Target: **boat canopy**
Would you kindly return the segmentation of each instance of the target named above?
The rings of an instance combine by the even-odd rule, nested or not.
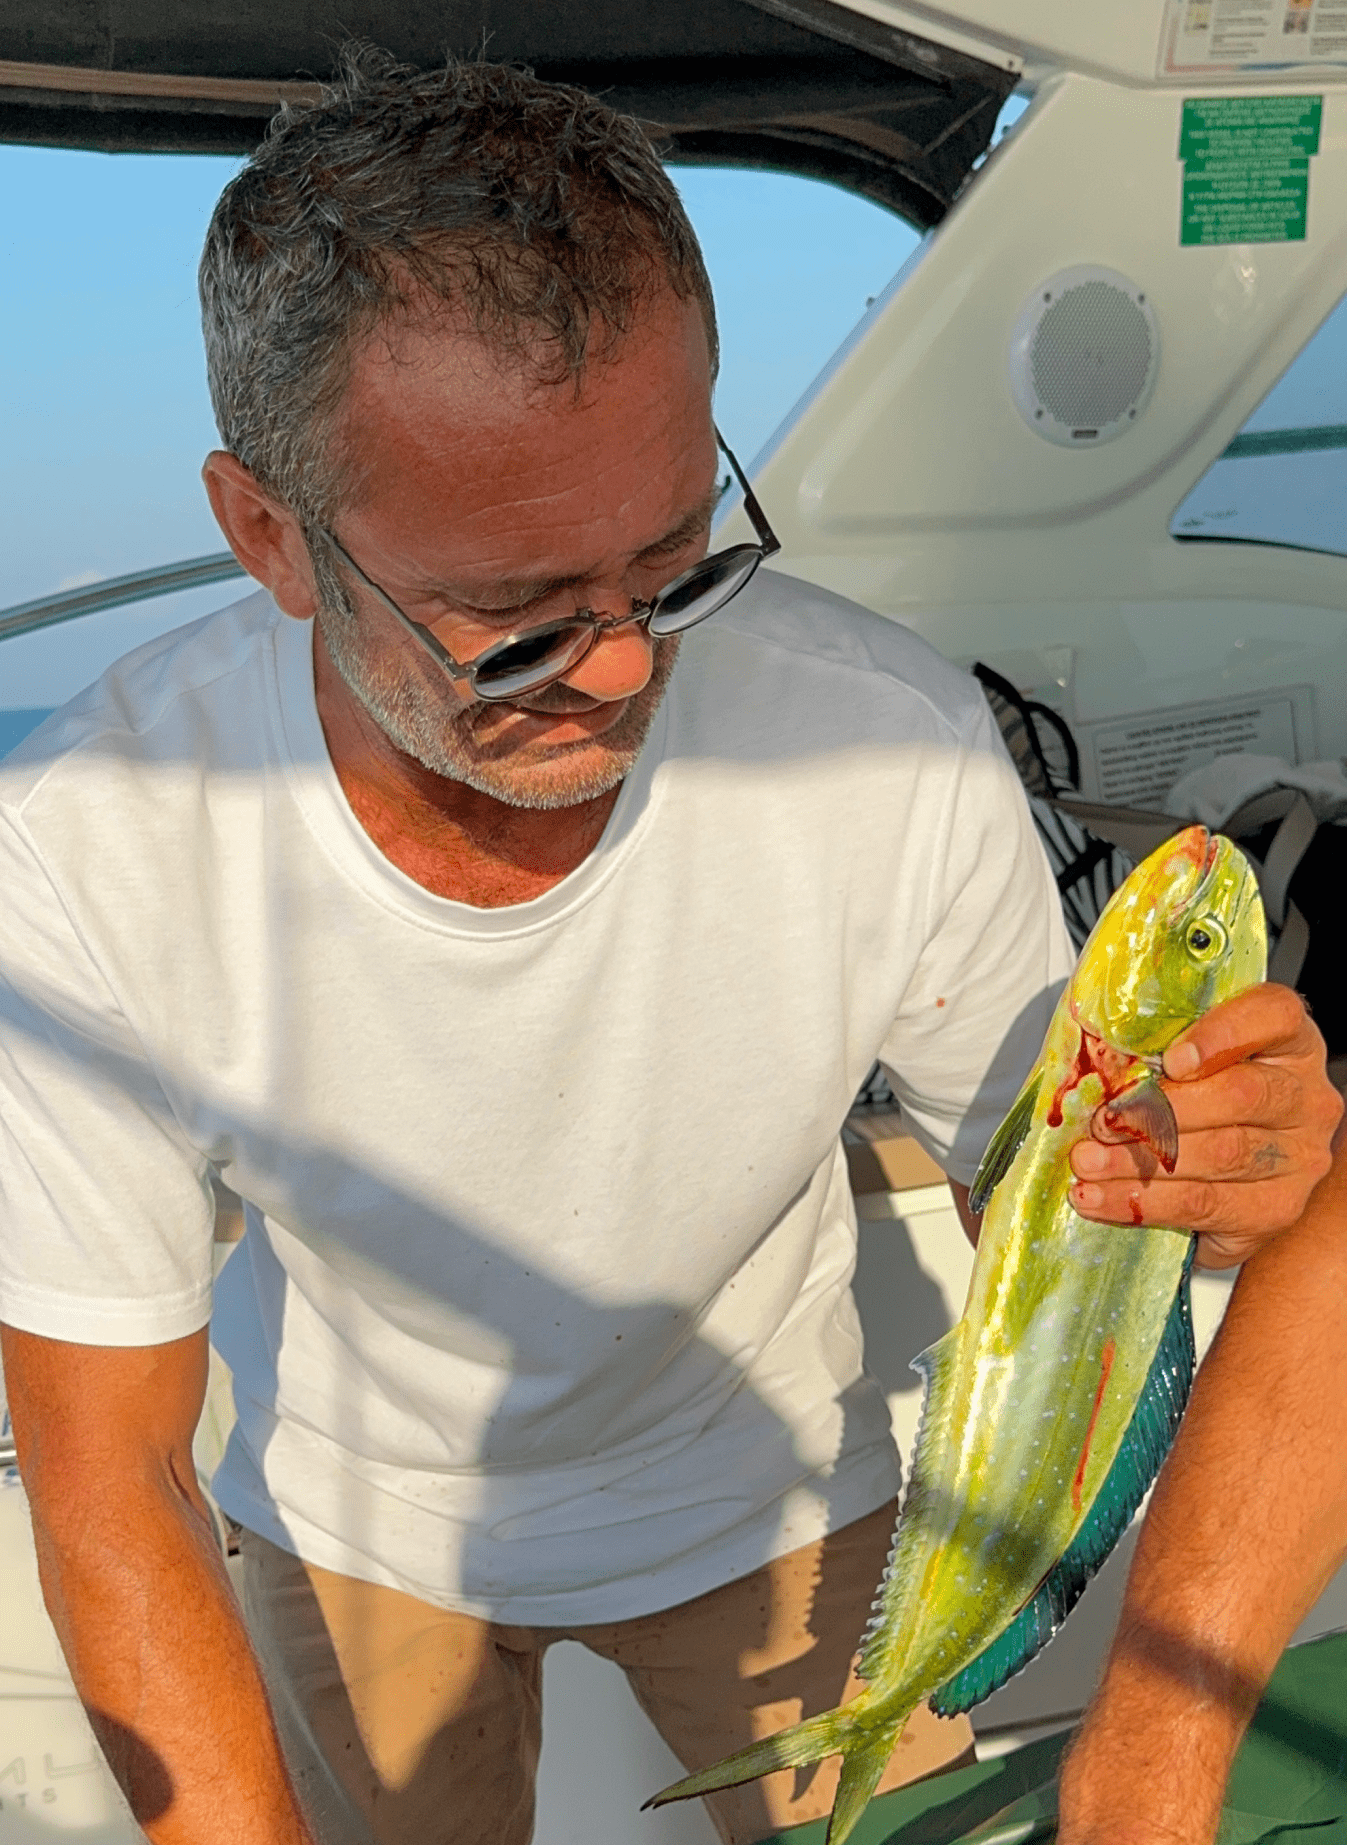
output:
[[[675,162],[774,168],[839,183],[900,213],[923,230],[940,221],[989,143],[1001,104],[1017,80],[1018,59],[991,62],[874,20],[830,0],[680,0],[676,6],[652,6],[648,0],[475,0],[430,8],[419,0],[239,0],[225,8],[212,0],[8,0],[0,13],[0,140],[106,151],[245,153],[256,144],[278,102],[306,97],[331,74],[343,41],[366,37],[414,65],[431,69],[448,54],[526,64],[547,79],[577,83],[649,123]]]

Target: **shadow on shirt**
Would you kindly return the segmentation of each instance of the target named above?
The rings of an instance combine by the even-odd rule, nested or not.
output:
[[[699,1336],[700,1312],[655,1301],[609,1306],[580,1298],[552,1277],[523,1268],[498,1241],[438,1214],[334,1149],[302,1149],[277,1138],[271,1124],[235,1116],[231,1130],[256,1170],[280,1162],[289,1174],[309,1172],[314,1182],[304,1241],[309,1251],[357,1292],[362,1267],[395,1284],[399,1337],[412,1338],[417,1299],[450,1304],[472,1322],[473,1277],[485,1263],[493,1267],[492,1299],[510,1302],[501,1324],[480,1326],[484,1352],[508,1347],[519,1322],[583,1322],[590,1343],[619,1340],[645,1354],[650,1400],[645,1413],[633,1414],[628,1365],[613,1385],[606,1418],[612,1456],[630,1458],[629,1472],[667,1481],[684,1481],[697,1498],[688,1504],[689,1526],[705,1527],[708,1506],[722,1505],[712,1542],[747,1510],[759,1518],[756,1554],[739,1558],[743,1574],[790,1547],[771,1509],[753,1506],[753,1472],[759,1466],[828,1495],[817,1457],[739,1361]],[[949,1328],[941,1292],[923,1271],[902,1226],[896,1223],[866,1275],[871,1375],[842,1390],[836,1405],[833,1457],[888,1444],[886,1394],[911,1389],[906,1362]],[[253,1352],[238,1387],[247,1394],[250,1427],[279,1429],[279,1416],[304,1419],[303,1379],[280,1381],[288,1280],[257,1210],[249,1209],[247,1234],[229,1269],[246,1264],[254,1283],[273,1292],[261,1304],[265,1347]],[[326,1425],[349,1430],[349,1446],[331,1455],[335,1507],[346,1470],[377,1469],[380,1419],[401,1413],[389,1384],[365,1367],[342,1404],[312,1404]],[[490,1458],[486,1419],[483,1434],[487,1454],[471,1523],[462,1533],[456,1578],[476,1585],[491,1582],[493,1547],[512,1541],[509,1477],[519,1466]],[[497,1408],[514,1430],[529,1429],[540,1469],[560,1471],[597,1457],[559,1454],[554,1443],[568,1400],[529,1375],[509,1379]],[[70,1020],[56,1020],[37,994],[0,989],[0,1028],[33,1033],[38,1018],[45,1052],[80,1062],[90,1055],[89,1041]],[[718,1480],[698,1479],[697,1431],[712,1426],[733,1401],[740,1424],[734,1454]],[[310,1229],[333,1198],[369,1228],[362,1247],[338,1246]],[[676,1442],[640,1446],[658,1420],[661,1391],[674,1373],[682,1429]],[[761,1609],[759,1633],[740,1636],[744,1651],[762,1644],[772,1623],[772,1610]],[[1005,1093],[1004,1048],[985,1079],[992,1093]],[[260,1491],[266,1492],[266,1443],[251,1455]],[[127,1060],[126,1079],[132,1093],[144,1088],[144,1069]],[[286,1531],[286,1513],[272,1501],[270,1536]],[[623,1583],[622,1604],[639,1599],[638,1570]],[[585,1533],[566,1527],[555,1541],[573,1549]],[[118,1055],[103,1044],[96,1053],[104,1076]],[[878,1490],[849,1518],[884,1502],[889,1491]],[[211,1163],[201,1154],[202,1193],[208,1193]],[[1023,1039],[1018,1020],[1005,1044]],[[756,1248],[761,1249],[773,1232],[767,1223]],[[425,1266],[425,1253],[437,1250],[434,1269]],[[425,1347],[427,1369],[433,1369],[436,1353]],[[438,1470],[427,1454],[427,1479]],[[414,1222],[417,1235],[398,1235]]]

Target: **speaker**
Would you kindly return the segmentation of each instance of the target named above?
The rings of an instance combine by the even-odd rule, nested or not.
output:
[[[1144,291],[1116,271],[1088,264],[1064,270],[1044,281],[1027,300],[1016,322],[1010,350],[1009,375],[1013,399],[1029,427],[1049,441],[1065,446],[1090,447],[1117,438],[1141,416],[1152,393],[1159,365],[1160,343],[1155,315]]]

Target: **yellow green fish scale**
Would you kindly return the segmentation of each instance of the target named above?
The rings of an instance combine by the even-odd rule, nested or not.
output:
[[[886,1581],[881,1617],[865,1650],[866,1698],[911,1709],[991,1642],[1033,1594],[1076,1535],[1118,1453],[1171,1311],[1187,1255],[1188,1238],[1181,1233],[1097,1225],[1079,1216],[1068,1202],[1070,1147],[1089,1133],[1091,1116],[1106,1097],[1101,1077],[1090,1074],[1062,1099],[1059,1125],[1047,1123],[1057,1084],[1076,1062],[1081,1030],[1064,1005],[1055,1017],[1043,1055],[1044,1075],[1028,1135],[987,1209],[964,1318],[929,1354],[930,1405],[922,1426],[921,1477],[932,1504],[910,1536],[923,1553],[920,1568],[901,1567],[901,1549]],[[948,1392],[962,1411],[943,1427],[938,1407]],[[1124,1070],[1144,1077],[1149,1067],[1139,1061]]]

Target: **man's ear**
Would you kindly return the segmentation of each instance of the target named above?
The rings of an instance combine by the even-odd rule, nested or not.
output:
[[[316,614],[318,598],[307,548],[297,517],[266,494],[249,470],[232,453],[212,450],[203,465],[202,477],[215,517],[236,558],[251,577],[267,587],[278,607],[287,615],[304,621]]]

